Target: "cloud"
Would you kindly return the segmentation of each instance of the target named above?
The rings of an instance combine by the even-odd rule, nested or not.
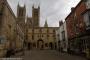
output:
[[[59,26],[59,21],[61,20],[65,21],[64,20],[69,13],[70,13],[71,7],[73,7],[77,5],[77,3],[81,0],[8,0],[9,3],[16,15],[16,9],[17,11],[16,7],[17,8],[18,1],[20,5],[22,5],[26,4],[27,10],[27,14],[28,16],[32,16],[32,5],[34,4],[36,8],[39,4],[40,6],[40,26],[43,26],[46,19],[47,19],[49,26]]]

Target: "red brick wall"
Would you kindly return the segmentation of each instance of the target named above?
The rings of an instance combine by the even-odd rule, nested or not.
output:
[[[86,6],[84,2],[82,2],[76,9],[75,11],[77,15],[78,18],[77,23],[79,26],[79,30],[78,28],[79,32],[83,32],[85,28],[84,20],[84,16],[83,18],[82,13],[86,10]]]
[[[77,26],[77,31],[79,32],[83,32],[85,29],[85,25],[83,19],[82,13],[86,10],[86,7],[84,2],[80,2],[75,8],[74,11],[71,12],[69,16],[67,16],[66,20],[67,30],[67,34],[69,39],[72,38],[74,38],[76,35],[76,31],[75,30],[76,24]],[[78,18],[74,20],[74,16],[76,12],[76,16]],[[74,24],[75,24],[75,25],[74,26]]]
[[[72,14],[69,16],[68,17],[66,21],[67,29],[67,34],[69,38],[73,38],[75,34],[74,35],[73,24],[73,14]]]

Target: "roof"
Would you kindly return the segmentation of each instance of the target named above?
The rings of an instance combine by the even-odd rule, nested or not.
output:
[[[83,1],[84,0],[81,0],[74,9],[74,10],[70,12],[70,13],[65,19],[66,21],[67,19],[76,9]]]

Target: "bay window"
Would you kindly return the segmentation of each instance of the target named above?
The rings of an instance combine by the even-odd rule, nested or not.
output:
[[[87,11],[84,15],[84,21],[86,25],[86,28],[87,30],[90,29],[90,11]]]

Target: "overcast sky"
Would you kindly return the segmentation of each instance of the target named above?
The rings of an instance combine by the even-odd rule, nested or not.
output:
[[[36,8],[39,4],[40,6],[40,26],[43,26],[46,19],[47,19],[48,25],[51,27],[56,27],[54,26],[58,27],[59,25],[58,21],[59,22],[61,20],[63,20],[64,22],[64,20],[69,13],[70,13],[71,9],[71,7],[75,7],[78,3],[80,0],[8,0],[9,3],[11,7],[15,14],[16,15],[17,10],[17,6],[18,2],[22,7],[25,3],[27,11],[27,14],[30,18],[32,15],[31,16],[32,12],[32,5],[35,5]]]

